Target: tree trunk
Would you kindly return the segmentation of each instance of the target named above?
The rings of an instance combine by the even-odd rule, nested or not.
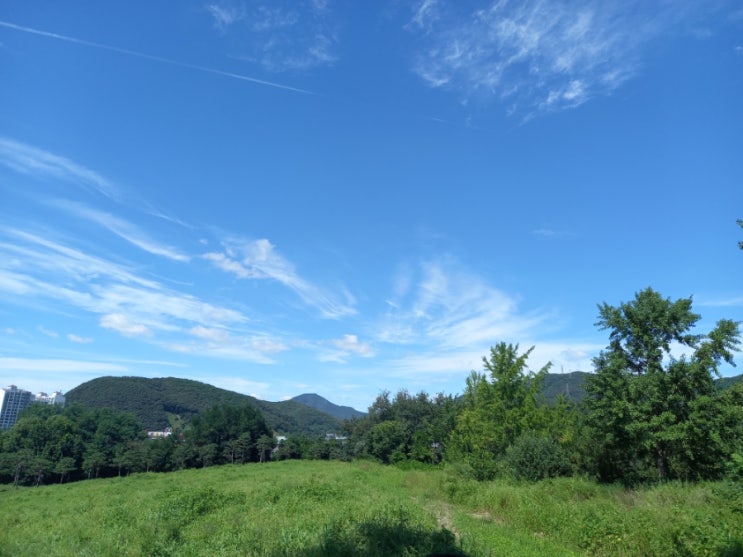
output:
[[[658,474],[659,480],[662,481],[666,479],[667,475],[667,466],[665,452],[662,446],[658,445],[656,448],[656,463]]]

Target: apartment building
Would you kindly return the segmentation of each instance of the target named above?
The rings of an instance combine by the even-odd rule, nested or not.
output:
[[[12,427],[15,423],[20,412],[24,410],[33,403],[52,404],[59,404],[63,406],[65,402],[65,398],[61,392],[55,392],[50,395],[43,393],[39,393],[35,395],[29,391],[21,389],[14,385],[3,388],[0,388],[0,430]]]

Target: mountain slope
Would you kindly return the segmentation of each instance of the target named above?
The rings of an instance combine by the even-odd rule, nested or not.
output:
[[[91,407],[110,407],[137,415],[147,430],[160,430],[179,419],[187,421],[195,415],[217,404],[242,405],[248,403],[260,409],[269,425],[277,432],[283,434],[297,434],[318,435],[337,430],[340,421],[334,417],[294,401],[268,402],[192,380],[175,378],[101,377],[82,384],[66,393],[67,401]]]
[[[342,420],[365,416],[365,413],[348,406],[339,406],[316,394],[306,393],[292,398],[292,400],[330,415]]]
[[[583,399],[585,395],[584,386],[586,379],[590,374],[587,372],[576,371],[568,373],[548,373],[544,380],[542,391],[543,394],[550,403],[554,403],[561,394],[565,399],[572,402],[578,402]]]
[[[550,374],[549,372],[545,378],[542,392],[550,403],[554,402],[559,395],[563,395],[568,401],[579,402],[585,397],[585,381],[591,374],[587,372],[574,371],[574,372],[559,374]],[[739,383],[743,383],[743,374],[738,376],[719,378],[714,381],[719,389],[725,389]]]

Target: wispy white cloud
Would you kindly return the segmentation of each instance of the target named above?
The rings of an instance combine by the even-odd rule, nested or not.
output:
[[[0,136],[0,163],[20,173],[44,179],[61,180],[100,194],[113,200],[119,200],[121,195],[117,188],[108,180],[99,174],[66,158],[8,138]]]
[[[441,15],[439,9],[441,5],[440,0],[421,0],[413,5],[413,13],[411,21],[414,26],[427,31],[440,19]]]
[[[321,344],[319,351],[318,360],[326,362],[346,363],[350,357],[355,356],[369,358],[375,355],[375,351],[369,343],[360,341],[357,335],[351,334],[346,334],[339,338],[330,340]]]
[[[211,4],[207,8],[221,34],[228,39],[233,58],[259,63],[264,69],[274,72],[293,71],[304,71],[320,66],[332,65],[337,59],[337,38],[328,3],[323,1],[304,1],[282,2],[255,0],[236,5],[223,3]]]
[[[100,373],[121,372],[126,371],[126,367],[121,365],[108,362],[101,362],[82,360],[56,359],[11,358],[10,358],[0,357],[0,370],[14,372],[27,372],[31,371],[40,372],[93,372]]]
[[[368,357],[373,355],[373,351],[371,347],[368,343],[359,341],[357,335],[351,334],[345,334],[342,338],[333,340],[332,344],[339,349],[345,352],[354,353],[361,356]]]
[[[161,243],[153,239],[137,226],[121,218],[102,211],[97,210],[78,203],[66,202],[57,202],[58,206],[65,208],[79,218],[83,218],[99,224],[113,233],[141,249],[152,254],[162,256],[175,261],[188,262],[191,258],[176,248]]]
[[[695,299],[695,305],[698,305],[702,307],[743,307],[743,296],[730,296],[732,297],[714,298],[707,298]]]
[[[101,317],[100,322],[101,327],[114,331],[128,337],[148,336],[152,333],[145,325],[135,322],[124,314],[117,313],[115,314],[108,314]]]
[[[203,332],[239,326],[247,322],[247,318],[241,311],[207,302],[193,295],[166,287],[159,282],[141,277],[123,264],[86,254],[79,250],[33,234],[12,229],[0,231],[13,238],[13,242],[0,242],[0,295],[13,298],[14,303],[53,301],[59,311],[80,310],[98,316],[98,326],[130,338],[136,338],[173,349],[179,344],[173,338],[188,336],[187,331]],[[219,347],[210,347],[213,353],[225,354],[257,361],[265,361],[267,353],[276,353],[277,347],[262,337],[252,340],[248,350],[244,348],[249,344],[240,336],[231,337],[231,342]],[[79,342],[83,337],[67,336],[70,340]],[[194,352],[205,347],[197,346]]]
[[[443,350],[488,346],[490,342],[510,338],[522,338],[546,319],[550,315],[546,312],[528,314],[518,311],[516,298],[492,287],[480,277],[462,270],[452,259],[442,259],[421,264],[417,279],[405,298],[392,301],[392,308],[383,319],[377,335],[378,341],[402,344],[433,343]]]
[[[287,343],[275,335],[259,330],[247,330],[248,317],[240,310],[211,303],[181,289],[168,286],[142,272],[141,265],[129,263],[94,239],[71,240],[71,232],[31,223],[16,227],[0,227],[0,297],[15,304],[70,315],[89,314],[101,328],[117,334],[176,352],[273,364],[272,356],[289,349]],[[323,315],[341,315],[344,310],[334,306],[333,295],[324,300],[322,291],[298,277],[289,264],[277,254],[269,242],[258,242],[253,245],[241,245],[244,255],[233,270],[242,276],[248,268],[255,277],[282,281],[310,303],[321,306]],[[95,223],[147,252],[179,262],[192,262],[182,250],[157,241],[144,229],[120,217],[78,202],[58,200],[44,203],[56,209],[63,209],[65,218],[84,219]],[[64,161],[56,166],[64,170],[44,172],[52,179],[64,177],[77,182],[92,174],[101,183],[110,183],[104,178],[66,159],[10,141],[4,144],[14,147],[5,153],[16,171],[33,170],[43,166],[32,161]],[[82,343],[93,339],[71,334],[66,337],[72,342]],[[226,255],[221,265],[230,267]],[[24,158],[19,155],[29,153],[34,156]]]
[[[51,338],[58,338],[60,334],[55,331],[46,328],[42,326],[40,326],[36,329],[43,334]]]
[[[472,370],[482,370],[482,357],[487,355],[490,347],[501,341],[519,344],[523,351],[534,345],[535,349],[529,363],[534,370],[552,361],[552,371],[590,371],[592,359],[603,346],[582,340],[549,340],[547,335],[554,333],[555,310],[549,309],[523,310],[517,297],[493,287],[482,277],[467,271],[453,257],[444,257],[438,260],[423,262],[417,268],[407,265],[399,267],[402,278],[393,282],[398,293],[388,302],[390,309],[377,325],[375,341],[381,347],[375,365],[389,378],[435,377],[437,381],[464,378]]]
[[[279,339],[265,334],[252,334],[236,333],[223,328],[212,328],[199,325],[190,329],[189,334],[195,339],[188,342],[181,342],[174,346],[175,350],[184,353],[198,354],[230,359],[243,359],[265,364],[275,363],[272,356],[290,349],[286,343]]]
[[[71,342],[81,344],[85,344],[92,343],[93,339],[89,337],[84,337],[71,333],[67,335],[67,339]]]
[[[0,20],[0,26],[18,31],[48,38],[72,43],[88,47],[105,50],[116,53],[197,71],[244,81],[256,84],[298,93],[314,95],[313,92],[278,83],[255,78],[241,74],[234,73],[174,60],[131,50],[84,40],[68,36],[32,28],[18,25],[10,22]]]
[[[456,90],[465,98],[494,98],[525,118],[539,113],[575,107],[598,95],[610,94],[639,71],[648,45],[659,36],[677,30],[679,21],[692,21],[716,10],[719,6],[693,0],[681,4],[656,1],[646,3],[590,0],[576,2],[535,0],[491,0],[480,4],[480,8],[470,11],[460,3],[452,0],[424,1],[417,4],[408,29],[420,35],[421,47],[414,64],[414,70],[429,86]]]
[[[32,269],[52,274],[60,273],[74,280],[83,282],[102,276],[123,284],[132,284],[151,289],[158,288],[158,282],[143,277],[122,265],[103,258],[85,253],[80,250],[30,232],[11,228],[12,229],[0,229],[0,233],[5,233],[13,242],[0,242],[0,247],[8,256],[7,260],[0,262],[0,267],[22,271]]]
[[[226,253],[212,252],[204,254],[204,258],[210,261],[217,267],[242,279],[268,279],[275,280],[293,291],[308,305],[317,308],[325,318],[338,318],[356,313],[351,300],[341,301],[338,296],[319,287],[300,277],[291,263],[278,253],[269,240],[260,239],[253,241],[242,241],[234,240],[225,244]]]
[[[235,23],[245,18],[245,8],[243,4],[213,4],[215,3],[206,5],[206,9],[213,19],[215,27],[221,31],[225,31],[229,27]]]

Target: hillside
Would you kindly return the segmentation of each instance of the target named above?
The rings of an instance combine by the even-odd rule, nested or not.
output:
[[[717,379],[716,383],[719,389],[724,389],[732,387],[737,384],[743,384],[743,374],[731,377],[725,377]]]
[[[366,414],[348,406],[339,406],[316,394],[303,394],[290,399],[335,417],[341,420],[346,419],[351,419],[355,417],[364,417]]]
[[[264,401],[193,380],[173,378],[109,377],[101,377],[82,384],[66,393],[67,402],[92,407],[109,407],[132,413],[139,417],[147,430],[159,430],[180,420],[188,421],[191,417],[217,404],[241,405],[248,403],[260,409],[269,425],[278,433],[318,435],[337,430],[340,422],[337,418],[295,401],[272,402]]]
[[[560,394],[564,396],[567,401],[578,402],[585,397],[584,384],[586,379],[590,374],[587,372],[575,371],[568,373],[549,373],[545,376],[542,392],[550,403],[555,402]]]

